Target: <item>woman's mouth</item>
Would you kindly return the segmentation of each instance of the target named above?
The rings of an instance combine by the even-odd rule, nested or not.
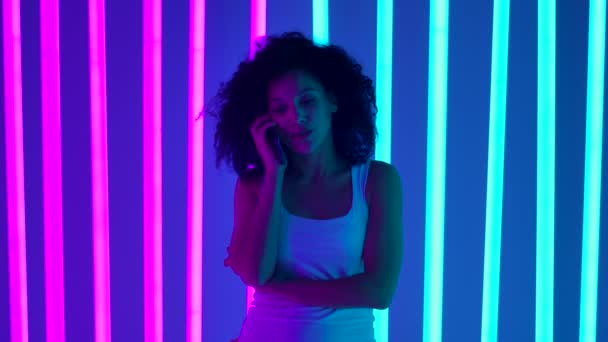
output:
[[[303,131],[291,134],[291,137],[294,138],[299,139],[306,138],[310,136],[312,132],[312,130],[307,130]]]

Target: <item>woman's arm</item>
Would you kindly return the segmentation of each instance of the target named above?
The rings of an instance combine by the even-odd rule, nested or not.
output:
[[[394,167],[387,163],[374,162],[368,177],[369,201],[369,215],[363,255],[365,272],[345,278],[326,280],[297,279],[289,280],[271,280],[267,285],[261,286],[258,290],[277,293],[285,296],[294,301],[305,305],[334,307],[338,308],[351,307],[370,307],[383,310],[389,306],[396,289],[402,263],[403,249],[402,196],[400,177]]]
[[[278,244],[278,237],[280,206],[280,198],[282,190],[283,172],[267,173],[260,181],[245,181],[239,177],[235,188],[234,203],[234,213],[235,221],[230,245],[228,249],[229,255],[225,262],[225,266],[230,266],[237,275],[249,286],[257,286],[266,283],[271,277],[275,269]]]
[[[376,284],[369,274],[362,273],[353,276],[336,279],[326,280],[301,279],[281,280],[274,278],[264,285],[256,287],[256,291],[271,293],[280,295],[294,302],[309,306],[321,306],[339,308],[345,308],[366,307],[378,309],[384,309],[384,303],[382,300],[381,289],[376,288]]]

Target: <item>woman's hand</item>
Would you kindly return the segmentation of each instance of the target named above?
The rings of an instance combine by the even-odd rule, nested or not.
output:
[[[275,271],[273,276],[266,284],[256,287],[256,290],[260,290],[262,292],[268,292],[272,291],[273,285],[279,284],[294,279],[286,273],[279,271]],[[243,283],[244,283],[248,286],[253,286],[247,283],[241,273],[238,267],[238,263],[236,261],[232,247],[228,245],[227,249],[228,255],[224,260],[224,267],[230,267],[236,275],[240,277]]]
[[[272,142],[269,141],[267,137],[267,130],[275,128],[276,130],[276,123],[271,119],[270,115],[266,114],[256,118],[250,126],[250,130],[254,143],[263,163],[265,170],[270,173],[277,172],[281,172],[285,170],[287,164],[279,161],[273,150]]]

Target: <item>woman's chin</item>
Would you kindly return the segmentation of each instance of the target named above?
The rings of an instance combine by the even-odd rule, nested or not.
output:
[[[308,144],[293,144],[290,146],[290,150],[293,154],[300,155],[307,155],[313,153],[312,146]]]

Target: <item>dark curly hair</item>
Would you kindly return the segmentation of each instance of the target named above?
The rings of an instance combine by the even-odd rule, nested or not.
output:
[[[260,176],[263,172],[263,166],[249,131],[250,124],[258,117],[268,111],[267,91],[270,81],[292,70],[303,70],[315,77],[327,91],[337,97],[338,111],[333,114],[331,125],[337,154],[353,165],[365,162],[374,154],[377,131],[375,121],[377,111],[374,88],[371,79],[362,73],[362,66],[358,63],[341,47],[334,45],[318,45],[299,32],[288,32],[277,36],[267,36],[258,43],[258,49],[253,59],[243,60],[229,81],[221,84],[220,88],[206,112],[217,119],[214,146],[216,150],[216,167],[220,167],[222,161],[233,168],[239,176]]]

